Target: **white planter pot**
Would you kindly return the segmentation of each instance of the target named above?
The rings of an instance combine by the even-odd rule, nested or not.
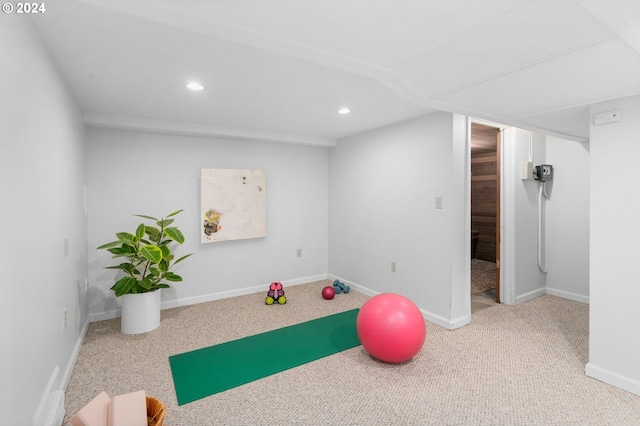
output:
[[[122,296],[121,332],[125,334],[137,334],[147,332],[156,329],[160,324],[160,309],[161,299],[160,290],[157,291],[137,294],[126,294]]]

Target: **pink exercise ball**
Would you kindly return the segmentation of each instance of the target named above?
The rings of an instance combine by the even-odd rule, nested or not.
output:
[[[394,293],[384,293],[372,297],[363,304],[356,318],[356,325],[357,333],[361,343],[370,355],[382,361],[392,363],[398,363],[406,361],[412,358],[422,349],[426,336],[426,326],[425,321],[420,310],[412,301],[405,297]]]

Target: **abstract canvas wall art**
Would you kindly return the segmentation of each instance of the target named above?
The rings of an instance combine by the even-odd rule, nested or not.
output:
[[[243,239],[266,237],[266,174],[264,170],[256,169],[201,169],[201,243],[207,243]]]

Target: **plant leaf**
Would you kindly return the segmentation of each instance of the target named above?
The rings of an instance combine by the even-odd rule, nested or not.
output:
[[[152,245],[148,245],[140,248],[140,254],[146,259],[155,264],[159,263],[163,257],[162,250],[158,246]]]
[[[135,214],[137,215],[133,215],[135,216],[148,219],[155,221],[158,221],[158,219],[154,217],[146,215],[145,215]]]
[[[156,236],[160,233],[159,229],[151,226],[147,226],[145,230],[148,236]]]
[[[157,222],[157,225],[161,227],[166,227],[173,223],[174,221],[174,219],[164,219]]]
[[[184,235],[182,233],[178,228],[174,227],[169,227],[164,230],[164,234],[168,237],[177,242],[180,244],[184,243],[185,239]]]
[[[182,277],[178,275],[171,272],[167,272],[166,276],[165,274],[165,278],[167,281],[174,282],[178,282],[182,281]]]
[[[122,242],[134,242],[136,241],[136,237],[135,235],[128,232],[118,232],[120,233],[116,233],[116,237]]]
[[[185,259],[191,256],[193,253],[189,254],[188,254],[184,256],[183,256],[174,262],[173,265],[175,265]]]
[[[108,251],[113,254],[114,254],[114,257],[129,256],[135,255],[136,251],[135,248],[123,243],[121,247],[117,247],[111,248],[106,251]]]
[[[97,250],[104,249],[113,248],[111,247],[116,247],[122,244],[123,243],[119,240],[115,241],[113,241],[102,245],[98,247],[97,246]]]
[[[118,297],[131,292],[136,283],[135,279],[131,277],[124,277],[117,281],[111,289],[114,290],[116,297]]]
[[[168,261],[163,259],[158,265],[159,269],[163,272],[167,272],[169,269],[169,263]]]
[[[162,244],[159,246],[162,251],[163,255],[163,259],[169,261],[172,256],[171,254],[171,250],[169,248],[166,244]]]
[[[141,223],[136,230],[136,236],[138,240],[142,239],[144,237],[145,233],[145,225],[142,223]]]
[[[149,239],[155,243],[158,243],[161,239],[162,235],[160,234],[160,230],[154,227],[148,227],[146,228],[146,232],[149,237]]]
[[[133,241],[125,240],[126,241],[122,241],[123,247],[128,246],[132,248],[133,249],[132,252],[135,252],[135,250],[137,247],[138,243],[137,241]]]
[[[152,282],[149,280],[145,278],[145,279],[139,281],[138,283],[140,286],[141,287],[147,290],[151,289],[152,285]]]
[[[104,269],[113,269],[122,270],[132,275],[139,275],[140,273],[134,266],[133,264],[129,263],[120,263],[122,264],[107,267]]]
[[[176,211],[175,211],[171,213],[166,216],[168,218],[178,214],[179,213],[183,211],[183,209],[181,209]]]

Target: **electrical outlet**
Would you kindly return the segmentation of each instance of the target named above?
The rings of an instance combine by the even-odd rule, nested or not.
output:
[[[397,272],[397,266],[396,261],[391,261],[391,272]]]
[[[68,238],[64,238],[64,257],[67,257],[69,253],[69,240]]]
[[[302,249],[298,248],[300,249],[297,249],[296,254],[297,257],[302,257]]]
[[[441,196],[436,196],[435,199],[435,208],[438,209],[442,209],[443,207],[443,197]]]
[[[63,309],[63,330],[66,329],[67,325],[67,310],[65,309]]]

